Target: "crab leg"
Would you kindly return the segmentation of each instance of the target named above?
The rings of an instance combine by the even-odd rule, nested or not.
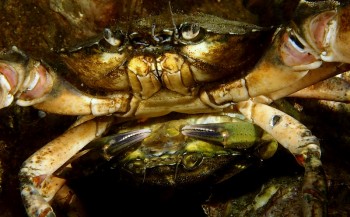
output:
[[[45,66],[40,62],[27,58],[22,52],[15,48],[10,52],[1,56],[0,65],[0,108],[8,106],[16,99],[16,103],[21,106],[29,106],[33,105],[37,108],[52,113],[70,115],[86,115],[90,114],[97,115],[104,115],[116,112],[124,113],[128,111],[130,98],[129,93],[121,93],[104,97],[97,97],[85,94],[80,91],[67,82],[65,82],[56,75],[51,67]]]
[[[289,86],[268,94],[265,95],[272,100],[276,100],[282,98],[286,96],[290,96],[296,92],[306,88],[318,82],[322,82],[326,79],[330,77],[335,76],[340,73],[349,70],[349,65],[347,64],[340,66],[334,63],[323,63],[323,64],[320,68],[312,70],[309,71],[309,73],[297,82]],[[342,84],[342,87],[335,88],[337,89],[341,88],[346,88],[346,85]],[[346,92],[346,90],[345,89],[342,91]],[[333,91],[330,88],[329,91]],[[313,90],[317,91],[316,89]],[[318,96],[321,97],[321,95]]]
[[[325,216],[326,208],[326,186],[325,175],[322,168],[322,164],[320,158],[321,152],[318,140],[306,127],[290,116],[282,112],[267,105],[256,103],[250,100],[238,103],[238,107],[239,111],[254,123],[256,124],[273,136],[277,141],[294,155],[299,164],[305,167],[304,181],[302,189],[303,199],[303,208],[304,216]]]
[[[21,194],[27,213],[30,217],[34,217],[56,216],[48,202],[54,196],[56,191],[65,183],[52,176],[52,174],[88,143],[101,135],[112,121],[112,117],[106,118],[98,118],[91,120],[69,129],[64,134],[52,141],[28,158],[23,164],[19,174],[21,185]],[[52,183],[54,180],[56,184]],[[53,187],[57,189],[50,189]]]
[[[334,77],[318,83],[310,86],[301,90],[290,95],[288,96],[294,97],[311,98],[341,102],[349,102],[350,100],[350,84],[342,78]]]

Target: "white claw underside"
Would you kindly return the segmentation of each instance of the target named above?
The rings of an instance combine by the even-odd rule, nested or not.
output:
[[[35,88],[39,81],[40,77],[39,73],[36,71],[35,70],[34,77],[31,81],[32,82],[29,82],[27,87],[27,91],[33,90]]]
[[[339,44],[337,40],[341,40],[337,37],[338,29],[338,25],[337,20],[333,19],[328,23],[325,35],[323,42],[324,51],[320,53],[320,57],[323,61],[328,62],[337,62],[350,63],[350,60],[345,53],[344,55],[343,51],[344,49],[338,46],[343,46],[342,42]]]
[[[322,64],[322,61],[316,61],[309,64],[306,64],[302,65],[292,66],[293,70],[299,71],[310,70],[319,68]]]
[[[36,71],[38,70],[32,70],[34,73],[26,78],[23,84],[22,89],[23,87],[22,91],[29,91],[34,89],[38,83],[40,79],[40,76],[38,72]]]
[[[41,76],[37,70],[32,70],[31,73],[31,75],[27,77],[23,83],[22,88],[20,91],[20,93],[24,93],[27,91],[32,91],[39,84]],[[16,104],[20,106],[31,106],[35,104],[39,103],[45,100],[45,96],[41,96],[43,97],[35,98],[30,100],[24,99],[17,99]],[[48,81],[48,82],[52,82],[51,80],[51,76],[47,71],[45,75]]]
[[[337,40],[336,34],[337,32],[337,24],[336,20],[331,20],[328,25],[328,29],[326,31],[323,43],[323,47],[326,49],[320,54],[320,57],[323,61],[328,62],[339,62],[350,63],[350,61],[340,53],[337,51],[343,49],[338,49],[336,40]]]
[[[324,38],[324,39],[323,43],[324,47],[329,47],[331,44],[332,40],[334,40],[334,36],[336,31],[337,26],[337,22],[335,20],[331,20],[333,21],[330,21],[328,25],[327,24],[328,28],[328,29]]]
[[[10,84],[6,77],[4,75],[0,74],[0,81],[1,89],[0,104],[0,108],[3,108],[8,106],[12,103],[14,98],[12,94],[10,94],[11,88]]]

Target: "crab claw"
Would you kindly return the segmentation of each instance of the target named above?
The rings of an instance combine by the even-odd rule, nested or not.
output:
[[[147,137],[151,134],[151,130],[149,129],[139,129],[141,130],[130,131],[125,133],[117,134],[105,137],[100,138],[90,143],[86,148],[87,149],[94,147],[97,148],[101,149],[102,146],[102,148],[104,157],[108,160],[110,159],[126,148],[129,148],[141,141]]]
[[[45,100],[46,96],[51,92],[53,84],[54,74],[49,72],[46,67],[44,67],[39,61],[30,60],[27,66],[27,71],[26,76],[18,92],[16,104],[23,106],[28,106],[39,103]]]
[[[259,61],[252,71],[244,78],[223,84],[216,88],[205,90],[201,93],[200,97],[205,103],[214,107],[218,105],[223,105],[226,103],[243,101],[253,97],[264,96],[269,96],[271,93],[282,90],[286,95],[304,88],[310,85],[310,83],[316,83],[325,78],[330,77],[339,72],[336,67],[323,66],[318,52],[302,38],[298,31],[288,27],[277,29],[271,45],[264,55]],[[310,76],[311,72],[322,67],[322,76]],[[298,87],[291,86],[297,83]]]
[[[332,10],[329,10],[310,17],[303,22],[301,31],[307,41],[313,48],[313,49],[319,53],[321,59],[326,62],[337,62],[350,63],[350,51],[349,47],[350,41],[349,19],[350,15],[350,4],[343,6],[339,6]]]
[[[50,67],[43,63],[29,58],[14,46],[9,52],[0,54],[0,109],[10,105],[14,100],[18,106],[33,106],[38,109],[52,113],[70,115],[104,115],[116,112],[126,113],[129,109],[130,93],[119,93],[107,96],[94,96],[86,94],[80,91],[72,85],[56,75],[55,71]]]
[[[17,75],[14,69],[9,65],[3,62],[0,62],[0,108],[3,108],[8,106],[12,103],[14,98],[13,94],[13,90],[14,90],[17,84]]]
[[[229,123],[202,124],[186,125],[181,130],[182,134],[187,136],[196,138],[204,140],[218,142],[222,144],[226,147],[237,147],[237,144],[241,144],[238,147],[245,149],[250,147],[258,141],[262,134],[262,130],[254,124],[247,122],[241,122]]]
[[[8,106],[14,101],[15,97],[19,90],[24,80],[25,75],[26,71],[25,67],[29,59],[15,47],[8,52],[1,53],[0,56],[0,109]]]
[[[0,55],[0,92],[0,108],[7,107],[15,100],[18,105],[23,106],[29,106],[44,101],[46,96],[52,89],[54,75],[46,69],[41,62],[30,59],[14,46],[11,51]]]
[[[274,155],[277,149],[278,145],[277,141],[268,134],[264,132],[261,128],[255,125],[250,122],[243,121],[236,119],[232,122],[217,123],[209,124],[201,124],[185,125],[181,130],[183,135],[203,140],[215,142],[222,144],[226,148],[232,148],[237,150],[248,149],[252,147],[258,147],[259,150],[259,157],[262,159],[267,159]],[[258,146],[254,145],[259,144]]]

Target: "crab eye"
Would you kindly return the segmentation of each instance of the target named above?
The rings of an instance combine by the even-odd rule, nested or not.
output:
[[[105,28],[103,32],[103,38],[99,43],[100,47],[105,51],[110,52],[114,52],[119,51],[122,46],[124,42],[125,36],[120,30],[112,31],[111,29],[107,28]]]
[[[180,26],[180,38],[182,42],[186,43],[193,42],[197,42],[203,39],[205,31],[204,29],[200,27],[197,23],[185,23]]]
[[[137,32],[134,32],[132,33],[128,36],[129,38],[130,43],[134,46],[137,47],[146,47],[150,45],[149,38],[148,38],[141,34]]]

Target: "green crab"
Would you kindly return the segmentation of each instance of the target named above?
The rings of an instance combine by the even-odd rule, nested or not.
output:
[[[84,88],[78,88],[64,79],[58,68],[29,57],[16,47],[0,54],[0,83],[1,87],[0,108],[8,106],[13,102],[21,106],[31,106],[49,113],[83,116],[63,134],[36,152],[24,162],[19,174],[21,181],[21,192],[25,208],[29,216],[55,216],[54,212],[49,202],[64,182],[55,177],[55,172],[91,142],[103,136],[112,125],[135,119],[156,118],[172,113],[201,114],[208,113],[239,112],[249,121],[237,124],[242,127],[247,123],[259,126],[294,155],[298,163],[305,167],[305,173],[303,185],[303,210],[305,216],[320,216],[325,214],[325,181],[320,158],[321,152],[318,140],[305,126],[289,115],[268,105],[274,100],[288,96],[314,97],[330,100],[349,101],[348,83],[346,81],[336,82],[332,79],[324,82],[326,90],[314,88],[312,85],[341,73],[349,69],[350,55],[348,47],[350,36],[348,20],[350,5],[333,1],[314,3],[300,1],[294,18],[285,25],[264,27],[249,23],[226,19],[209,14],[201,13],[185,14],[172,12],[171,5],[167,13],[131,20],[126,23],[118,23],[112,28],[107,28],[99,35],[87,42],[68,49],[63,49],[59,56],[66,69],[75,74],[84,84]],[[191,137],[198,132],[202,133],[201,127],[185,124],[181,131],[183,135]],[[152,130],[143,129],[135,134],[145,141]],[[106,158],[113,158],[113,147],[104,149]],[[174,164],[178,160],[167,156],[164,161]],[[223,153],[230,151],[224,145]],[[132,167],[137,167],[137,163],[132,163]],[[148,168],[150,164],[139,168]],[[156,160],[153,165],[160,165]],[[255,139],[262,137],[248,137]],[[248,130],[248,134],[254,131]],[[118,144],[123,142],[116,140]]]
[[[173,115],[142,121],[132,121],[116,126],[118,131],[109,136],[95,140],[87,145],[82,152],[82,156],[74,160],[71,164],[79,168],[78,172],[88,168],[88,161],[92,167],[98,168],[99,157],[102,165],[109,161],[109,167],[119,167],[138,177],[140,182],[164,186],[177,186],[195,183],[208,179],[212,176],[218,179],[211,182],[220,182],[246,168],[254,158],[261,159],[266,159],[272,156],[276,151],[278,144],[271,136],[239,114],[231,113],[221,113],[217,114],[185,115]],[[221,171],[222,177],[216,173],[228,165],[233,165],[226,170]]]

